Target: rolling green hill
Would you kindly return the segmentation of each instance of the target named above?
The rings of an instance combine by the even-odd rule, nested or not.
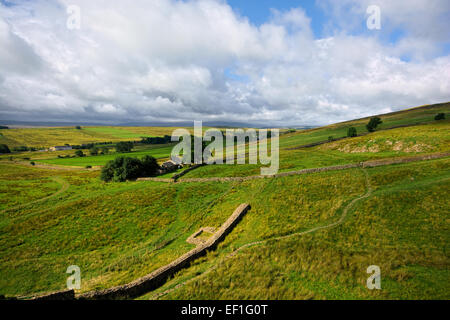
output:
[[[176,274],[161,287],[144,295],[140,299],[449,299],[450,260],[448,248],[450,233],[448,224],[450,175],[449,120],[433,121],[434,115],[439,112],[449,113],[449,104],[412,109],[384,116],[381,129],[399,125],[415,125],[378,131],[363,136],[336,141],[309,148],[296,148],[304,144],[340,137],[349,125],[363,126],[368,119],[280,135],[280,172],[376,160],[440,154],[440,158],[371,168],[358,167],[264,179],[189,182],[188,178],[242,177],[260,174],[258,165],[212,165],[193,170],[175,183],[148,181],[131,181],[123,183],[102,183],[98,172],[84,169],[85,164],[101,164],[112,155],[80,158],[50,159],[43,153],[22,153],[13,157],[26,157],[47,163],[80,167],[35,167],[3,157],[0,161],[0,293],[7,296],[28,296],[66,288],[67,266],[79,265],[82,275],[82,293],[128,283],[169,263],[195,246],[185,240],[200,228],[221,226],[240,203],[250,203],[252,208],[218,247]],[[381,267],[382,290],[366,289],[367,267],[377,265]],[[91,134],[114,135],[142,134],[129,128],[104,128],[91,130]],[[135,152],[159,152],[162,157],[170,151],[169,145]]]

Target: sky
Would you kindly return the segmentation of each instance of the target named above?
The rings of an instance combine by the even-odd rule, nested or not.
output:
[[[169,0],[0,0],[0,120],[41,121],[64,121],[86,123],[169,122],[201,120],[207,122],[243,123],[258,126],[310,126],[323,125],[426,104],[450,101],[450,0],[311,0],[307,1],[279,0],[190,0],[181,1]],[[374,17],[367,9],[374,5],[379,9],[380,28],[367,28]]]

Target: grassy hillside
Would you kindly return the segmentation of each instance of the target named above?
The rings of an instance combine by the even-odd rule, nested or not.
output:
[[[231,252],[243,244],[307,229],[314,225],[314,221],[325,212],[311,206],[300,197],[296,197],[295,211],[289,202],[284,206],[274,204],[272,209],[262,206],[265,197],[290,199],[294,196],[285,193],[297,178],[283,178],[274,185],[276,193],[268,194],[262,191],[254,208],[221,247],[218,253],[213,253],[187,270],[183,271],[162,288],[142,298],[150,298],[184,281],[191,280],[184,286],[162,297],[166,299],[449,299],[449,254],[447,248],[450,235],[447,221],[449,204],[446,190],[450,187],[450,164],[449,159],[417,164],[411,164],[385,168],[367,169],[374,191],[371,196],[356,203],[344,223],[334,228],[306,235],[271,241],[250,247],[227,259],[226,252]],[[313,175],[314,185],[324,188],[323,192],[341,199],[331,210],[331,220],[342,213],[342,205],[357,192],[363,193],[362,173],[354,171],[347,172],[355,177],[350,184],[344,179],[339,182],[348,187],[344,193],[350,197],[340,198],[343,191],[328,189],[335,179],[340,179],[339,175],[331,173]],[[381,267],[382,290],[369,291],[364,285],[368,276],[366,269],[371,265],[377,265]],[[261,233],[259,223],[272,217],[271,232]],[[319,190],[311,189],[307,181],[297,180],[301,186],[305,186],[308,196],[320,194]],[[318,182],[330,179],[330,184]],[[326,225],[327,219],[317,221]],[[302,221],[296,226],[292,222],[298,222],[299,217]]]
[[[364,161],[383,158],[411,156],[413,154],[424,154],[450,151],[450,121],[446,120],[412,127],[405,127],[388,130],[381,130],[364,136],[346,139],[310,148],[296,149],[280,147],[280,166],[280,172],[353,163],[358,163]],[[202,167],[187,174],[182,178],[189,178],[239,176],[260,175],[260,165],[228,165],[224,164]],[[280,146],[290,137],[282,135],[280,139]]]
[[[13,154],[15,158],[28,157],[39,162],[81,167],[76,169],[34,167],[0,157],[0,295],[27,295],[65,289],[67,276],[66,269],[69,265],[79,265],[82,275],[82,292],[130,282],[168,263],[194,247],[185,240],[202,227],[220,227],[240,203],[250,203],[252,208],[218,247],[177,274],[162,287],[145,295],[140,299],[334,299],[450,299],[448,283],[450,259],[448,248],[450,234],[448,225],[450,174],[450,158],[366,169],[359,168],[310,174],[236,182],[183,182],[184,178],[195,177],[246,176],[260,174],[258,165],[217,165],[202,167],[189,173],[176,184],[147,181],[143,182],[103,183],[98,178],[99,172],[82,169],[86,165],[99,165],[118,154],[92,157],[53,159],[58,153],[30,153]],[[416,126],[377,131],[368,135],[337,141],[306,149],[292,148],[344,129],[349,123],[280,136],[280,170],[286,171],[379,159],[449,151],[449,121],[430,121],[440,107],[433,106],[389,115],[393,122],[411,123],[420,118],[424,123]],[[116,139],[127,139],[126,135],[140,134],[145,128],[102,128],[90,130],[93,135],[116,135]],[[367,268],[371,265],[381,266],[382,290],[371,291],[366,288]],[[147,153],[163,157],[170,152],[171,146],[152,146],[130,154],[137,157]]]
[[[364,133],[368,132],[365,127],[371,117],[361,119],[335,124],[315,129],[306,130],[291,134],[286,137],[280,145],[282,147],[293,147],[327,140],[331,136],[336,139],[337,138],[345,137],[349,127],[356,127],[358,134]],[[450,102],[440,104],[423,106],[400,111],[383,115],[379,115],[383,122],[378,128],[378,130],[401,126],[414,125],[428,123],[434,123],[434,118],[437,113],[445,113],[448,120],[450,113]]]

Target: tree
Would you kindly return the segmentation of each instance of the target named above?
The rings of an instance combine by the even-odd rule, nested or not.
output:
[[[329,136],[328,139],[329,142],[331,142],[335,139],[334,138],[333,136]]]
[[[146,156],[141,160],[136,158],[128,157],[118,157],[115,159],[110,161],[102,168],[100,176],[101,180],[107,182],[111,181],[116,182],[123,182],[127,180],[133,180],[140,177],[148,176],[152,176],[156,175],[159,166],[156,161],[156,159],[150,156]]]
[[[10,149],[9,148],[6,144],[0,144],[0,153],[11,153]]]
[[[157,161],[154,157],[147,155],[143,157],[141,161],[143,167],[142,176],[147,177],[156,175],[157,171],[161,168],[160,167],[157,162]]]
[[[76,156],[80,157],[84,157],[84,154],[82,150],[76,150],[75,153]]]
[[[349,127],[347,132],[347,136],[350,137],[356,137],[357,135],[357,131],[355,127]]]
[[[89,150],[90,154],[90,155],[95,156],[99,154],[99,148],[97,147],[93,147]]]
[[[366,126],[367,130],[370,132],[374,132],[378,125],[383,123],[381,119],[378,117],[372,117],[369,122]]]
[[[444,120],[445,118],[445,113],[440,113],[435,116],[435,120]]]
[[[118,142],[115,147],[117,152],[129,152],[131,151],[133,147],[133,143],[131,142]]]
[[[104,146],[105,147],[100,148],[101,151],[99,152],[102,154],[108,154],[109,152],[109,148]]]
[[[82,129],[81,126],[76,126],[76,129],[81,130]]]

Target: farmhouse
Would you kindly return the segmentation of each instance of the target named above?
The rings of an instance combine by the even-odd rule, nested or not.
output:
[[[59,151],[68,150],[72,150],[72,147],[70,146],[65,145],[67,146],[55,146],[50,148],[49,150],[52,151]]]

